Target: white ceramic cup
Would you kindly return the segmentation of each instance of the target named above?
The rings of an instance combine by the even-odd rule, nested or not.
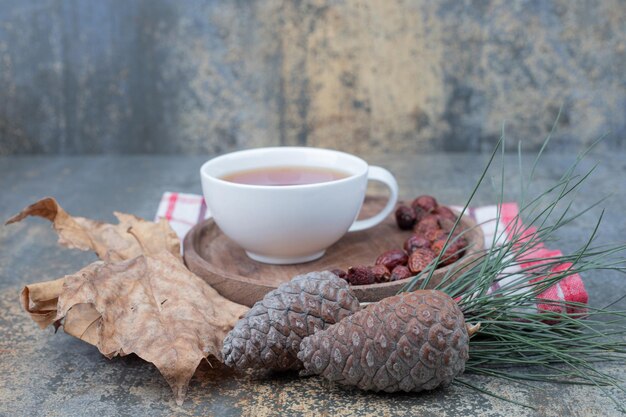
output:
[[[398,191],[397,182],[390,172],[380,167],[370,166],[362,159],[346,153],[327,149],[299,147],[275,147],[248,150],[230,153],[214,158],[203,164],[200,170],[203,193],[208,207],[215,221],[225,235],[242,247],[250,258],[264,263],[277,264],[291,264],[312,261],[322,256],[327,248],[337,241],[347,232],[358,231],[373,227],[385,219],[395,207]],[[301,185],[276,186],[243,184],[226,181],[220,178],[237,172],[253,169],[286,166],[297,166],[333,169],[347,173],[348,177],[332,181]],[[389,201],[382,211],[368,219],[356,220],[364,199],[368,180],[383,182],[390,190]]]

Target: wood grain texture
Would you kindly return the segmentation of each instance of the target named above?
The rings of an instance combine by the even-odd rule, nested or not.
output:
[[[308,263],[289,265],[272,265],[260,263],[248,258],[243,249],[223,234],[212,219],[199,224],[188,233],[184,241],[184,259],[189,269],[213,286],[221,295],[235,302],[249,306],[262,299],[264,295],[295,276],[309,272],[340,268],[346,270],[349,266],[360,265],[373,265],[378,255],[387,250],[401,248],[405,240],[411,235],[412,231],[402,231],[396,226],[394,218],[390,216],[384,222],[373,228],[360,232],[349,233],[328,249],[322,258]],[[478,252],[484,246],[482,230],[467,216],[462,218],[461,227],[470,229],[466,236],[468,240],[468,248],[465,255],[455,264],[437,269],[430,282],[428,288],[434,288],[451,268],[458,269],[476,258]],[[353,286],[353,290],[360,302],[372,302],[396,294],[409,280],[403,280],[392,282],[367,285]],[[379,211],[386,202],[380,198],[367,198],[360,216],[368,216]],[[454,279],[455,274],[449,279]]]

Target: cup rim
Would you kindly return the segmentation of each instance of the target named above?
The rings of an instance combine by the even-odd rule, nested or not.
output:
[[[367,173],[369,165],[365,160],[355,155],[345,152],[327,148],[290,146],[279,146],[277,147],[263,147],[243,150],[231,152],[214,157],[204,162],[200,168],[201,177],[215,182],[219,184],[230,186],[234,188],[249,189],[259,189],[288,190],[329,186],[344,183],[352,180]],[[335,180],[323,182],[308,184],[280,185],[282,186],[270,185],[258,185],[237,183],[224,180],[206,172],[206,167],[220,160],[243,154],[251,154],[259,152],[274,151],[280,151],[291,150],[298,152],[326,152],[334,154],[339,154],[345,157],[353,159],[365,166],[363,172],[350,173],[347,177]]]

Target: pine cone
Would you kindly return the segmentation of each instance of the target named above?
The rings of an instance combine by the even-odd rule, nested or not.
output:
[[[226,336],[222,351],[225,365],[242,369],[247,368],[281,370],[299,369],[303,366],[296,356],[302,339],[337,322],[360,309],[359,301],[351,291],[347,282],[328,271],[322,271],[296,276],[289,282],[282,284],[276,289],[270,292],[252,307],[243,319],[239,320],[232,331]]]
[[[462,312],[452,298],[442,292],[433,290],[420,290],[387,298],[345,318],[341,322],[302,340],[298,357],[303,362],[307,374],[317,374],[344,385],[351,385],[366,390],[393,392],[398,391],[420,391],[450,384],[452,380],[463,372],[468,356],[469,338]]]

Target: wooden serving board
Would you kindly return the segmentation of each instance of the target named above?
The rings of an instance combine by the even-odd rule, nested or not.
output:
[[[184,239],[184,259],[189,269],[202,278],[221,294],[232,301],[249,306],[262,299],[265,294],[297,275],[313,271],[340,268],[344,270],[353,265],[372,265],[380,253],[391,249],[402,248],[403,243],[413,232],[403,231],[396,226],[394,216],[390,216],[385,221],[373,228],[364,231],[349,233],[328,249],[322,258],[308,263],[289,265],[271,265],[258,262],[248,258],[243,249],[224,235],[211,218],[195,226]],[[469,243],[465,254],[457,263],[436,270],[430,282],[430,287],[437,285],[451,267],[457,268],[468,263],[475,258],[484,245],[482,231],[471,218],[464,216],[462,220],[462,226],[472,229],[465,235]],[[407,280],[351,287],[361,302],[374,302],[395,294],[409,281]],[[379,211],[384,205],[386,200],[378,197],[367,197],[365,201],[359,217],[367,217]]]

